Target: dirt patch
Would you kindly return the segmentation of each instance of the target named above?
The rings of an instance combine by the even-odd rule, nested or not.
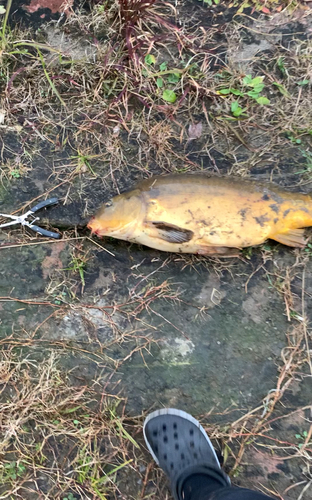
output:
[[[42,263],[42,268],[43,278],[46,279],[56,270],[58,269],[62,269],[63,265],[60,255],[63,250],[64,252],[65,246],[66,248],[66,243],[62,242],[61,242],[53,244],[51,250],[51,254],[44,259]]]

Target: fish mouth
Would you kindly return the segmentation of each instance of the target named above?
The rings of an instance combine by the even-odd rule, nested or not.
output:
[[[91,230],[91,234],[95,234],[99,236],[100,236],[103,230],[103,229],[100,225],[96,223],[96,220],[94,216],[89,222],[87,225],[87,228]]]

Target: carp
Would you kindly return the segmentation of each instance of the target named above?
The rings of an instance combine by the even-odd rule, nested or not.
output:
[[[168,252],[229,256],[238,254],[239,249],[260,244],[269,238],[288,246],[301,248],[305,246],[304,228],[312,225],[312,199],[310,195],[290,192],[275,185],[241,178],[196,174],[172,174],[152,177],[141,182],[129,191],[114,197],[102,206],[87,226],[99,236],[109,236]]]

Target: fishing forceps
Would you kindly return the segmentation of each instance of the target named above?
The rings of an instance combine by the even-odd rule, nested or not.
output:
[[[20,216],[11,215],[0,213],[0,216],[12,219],[11,221],[6,223],[0,224],[0,228],[2,228],[17,224],[21,224],[22,226],[26,226],[43,236],[44,236],[56,239],[60,238],[60,234],[46,230],[34,224],[41,218],[39,217],[34,217],[30,220],[26,220],[30,217],[36,212],[45,207],[57,204],[59,200],[56,198],[51,198],[40,202],[36,205],[30,209],[24,214]]]

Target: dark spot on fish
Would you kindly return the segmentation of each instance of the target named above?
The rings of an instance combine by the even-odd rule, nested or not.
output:
[[[274,220],[274,224],[276,224],[278,222],[278,218],[275,218]]]
[[[212,207],[210,206],[206,207],[209,209]]]
[[[242,218],[244,221],[246,218],[246,214],[248,210],[248,208],[244,208],[246,209],[241,209],[239,212],[239,214]]]
[[[212,236],[217,233],[214,231],[212,231],[208,234]]]
[[[285,217],[290,213],[291,209],[288,209],[284,211],[283,216]]]
[[[282,203],[284,201],[282,197],[276,193],[275,192],[271,192],[270,194],[272,199],[273,199],[274,202],[278,203]]]
[[[271,204],[270,207],[275,213],[278,213],[279,212],[279,208],[277,204]]]
[[[204,220],[200,220],[199,222],[203,225],[207,227],[207,226],[211,225],[209,224]]]
[[[255,221],[262,227],[264,227],[265,222],[267,222],[271,219],[269,218],[264,215],[263,215],[259,217],[254,217]]]
[[[264,194],[261,199],[264,201],[266,201],[270,200],[270,196],[268,194]]]

